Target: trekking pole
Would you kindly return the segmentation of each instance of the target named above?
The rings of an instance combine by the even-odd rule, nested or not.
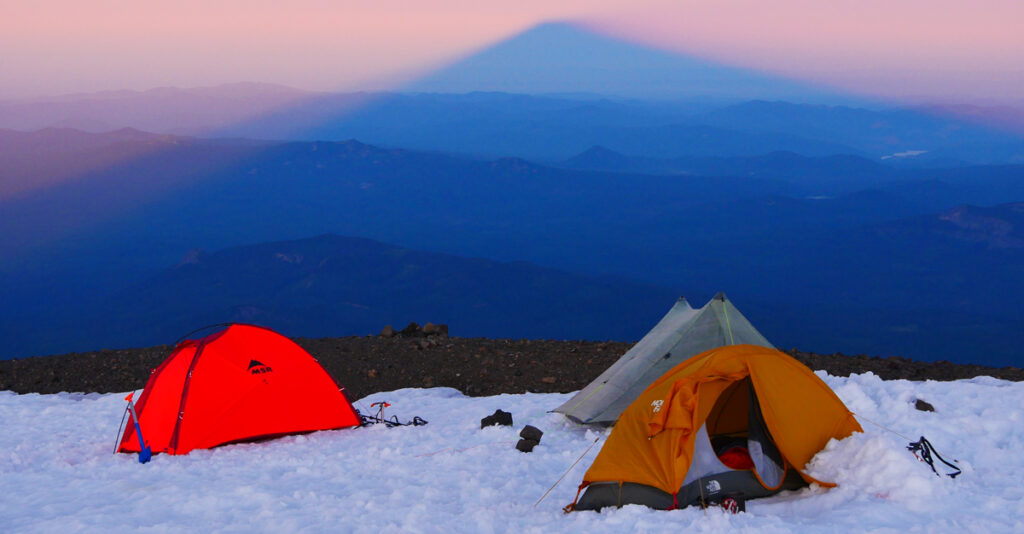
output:
[[[141,464],[147,463],[152,458],[152,451],[145,443],[142,435],[139,421],[132,398],[133,399],[134,391],[124,398],[128,403],[128,409],[131,413],[140,447],[138,459]]]
[[[122,430],[124,426],[125,420],[128,414],[128,409],[127,405],[123,411],[122,419],[118,427],[117,436],[114,449],[112,453],[116,455],[120,447],[121,440],[123,435]]]

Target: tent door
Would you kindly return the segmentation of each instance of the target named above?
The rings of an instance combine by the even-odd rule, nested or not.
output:
[[[748,432],[748,450],[754,465],[754,469],[761,483],[768,489],[775,489],[781,486],[786,474],[786,467],[785,462],[773,441],[764,422],[762,414],[756,394],[751,383],[749,392],[750,406]]]

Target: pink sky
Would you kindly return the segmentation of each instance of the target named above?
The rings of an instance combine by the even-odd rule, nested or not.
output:
[[[1018,0],[715,0],[593,0],[494,2],[470,2],[455,0],[295,0],[287,2],[264,0],[90,0],[0,0],[0,98],[165,86],[192,87],[244,81],[274,82],[306,89],[351,91],[386,89],[547,20],[575,20],[609,34],[645,44],[888,97],[925,97],[1009,101],[1024,99],[1024,4]]]

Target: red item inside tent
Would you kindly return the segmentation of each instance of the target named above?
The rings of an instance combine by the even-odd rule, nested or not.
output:
[[[738,470],[749,470],[755,467],[747,449],[740,446],[735,446],[728,449],[718,456],[723,464],[731,469]]]

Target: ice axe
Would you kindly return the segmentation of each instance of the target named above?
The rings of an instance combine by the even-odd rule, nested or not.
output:
[[[133,401],[134,392],[130,392],[125,398],[128,403],[128,408],[131,414],[139,443],[140,449],[138,459],[141,464],[147,463],[152,458],[152,451],[145,443],[142,434],[138,416],[137,415]]]

